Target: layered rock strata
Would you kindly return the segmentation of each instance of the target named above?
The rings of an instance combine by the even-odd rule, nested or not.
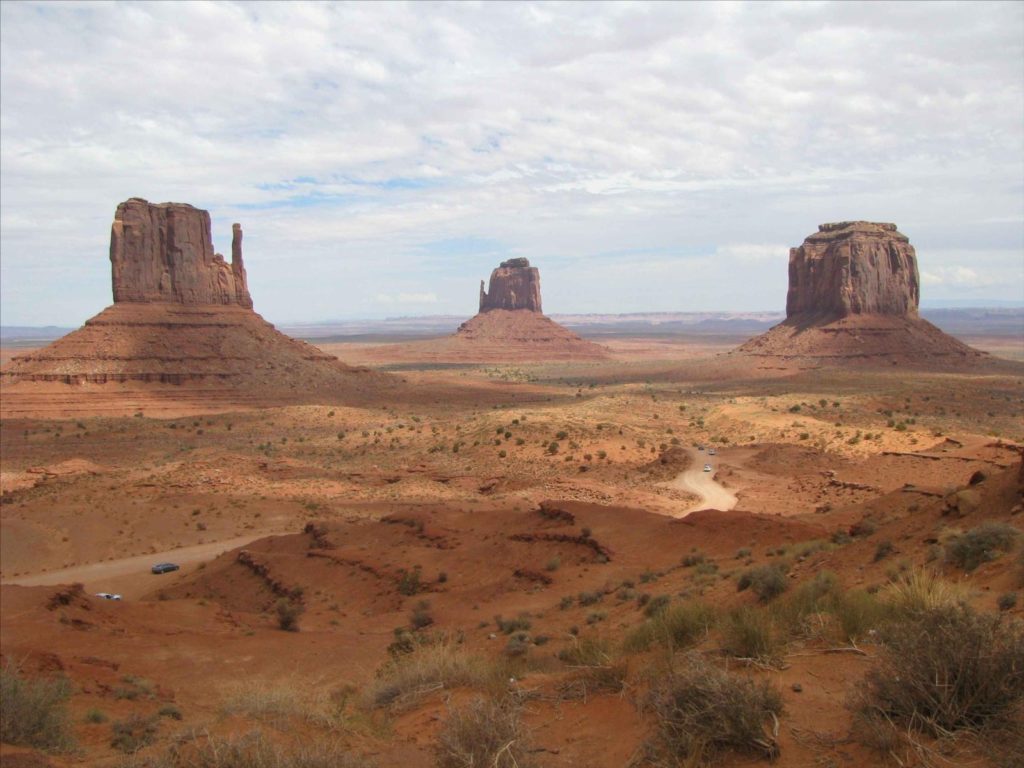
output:
[[[153,205],[137,197],[118,205],[111,231],[110,256],[115,303],[86,322],[83,327],[39,350],[14,357],[0,373],[7,412],[18,395],[32,396],[26,385],[77,385],[96,399],[97,390],[82,385],[127,385],[152,394],[154,385],[184,385],[211,401],[227,398],[260,401],[265,395],[274,401],[368,399],[396,385],[391,376],[349,367],[313,346],[280,333],[253,310],[242,259],[242,229],[237,223],[233,227],[231,264],[213,251],[209,213],[184,204],[168,203]]]
[[[496,309],[511,310],[526,310],[537,313],[542,313],[539,269],[531,267],[527,258],[517,258],[502,262],[491,274],[487,291],[482,280],[480,286],[479,313]]]
[[[787,319],[799,315],[838,318],[850,315],[879,315],[916,317],[919,300],[919,278],[915,251],[908,238],[898,231],[895,224],[855,221],[819,225],[818,232],[806,238],[802,246],[789,250],[789,288],[787,298]]]
[[[765,359],[766,366],[790,362],[815,366],[824,364],[905,363],[939,367],[975,362],[987,355],[963,344],[918,316],[920,285],[916,254],[908,238],[897,230],[896,224],[849,221],[822,225],[799,246],[790,250],[786,321],[742,345],[736,352]]]
[[[132,198],[118,205],[111,230],[110,253],[114,302],[169,302],[190,305],[236,305],[251,309],[253,304],[248,288],[242,256],[242,231],[239,224],[233,224],[232,260],[229,265],[222,255],[214,252],[209,213],[186,204],[174,203],[152,204],[141,198]]]

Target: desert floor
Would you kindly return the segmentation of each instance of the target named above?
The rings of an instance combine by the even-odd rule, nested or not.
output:
[[[721,615],[759,602],[736,582],[746,569],[784,561],[789,594],[826,571],[846,589],[878,591],[925,567],[961,586],[977,611],[1020,618],[1024,601],[999,612],[998,599],[1023,587],[1020,545],[965,574],[940,554],[949,538],[989,520],[1024,529],[1018,474],[1024,437],[1024,364],[1018,361],[957,373],[874,370],[750,370],[724,357],[734,338],[613,338],[610,362],[486,364],[389,361],[386,345],[328,344],[322,348],[346,361],[390,371],[407,385],[393,400],[355,407],[339,402],[287,405],[188,390],[53,385],[0,402],[0,568],[3,659],[28,676],[68,677],[75,747],[46,754],[8,744],[0,747],[4,765],[130,765],[205,733],[232,738],[258,730],[277,745],[328,740],[379,766],[430,766],[450,712],[481,694],[518,702],[534,765],[557,767],[646,765],[656,721],[648,700],[662,678],[692,652],[731,672],[778,686],[785,706],[772,737],[782,766],[911,765],[999,765],[1001,748],[983,738],[899,743],[887,756],[856,736],[850,698],[884,652],[871,638],[837,637],[825,617],[790,627],[775,613],[780,646],[760,659],[725,652],[719,623],[711,625],[684,650],[630,646],[626,640],[650,619],[649,602],[705,606]],[[388,698],[379,689],[402,662],[435,649],[493,666],[487,674],[422,679]],[[129,751],[114,745],[112,725],[128,722],[152,726]],[[724,748],[714,765],[763,765],[767,753]],[[301,606],[297,632],[281,631],[276,607],[282,601]],[[163,560],[180,564],[180,571],[157,576],[148,567]],[[602,649],[597,661],[572,654],[581,647]],[[93,597],[99,591],[122,594],[117,603]]]

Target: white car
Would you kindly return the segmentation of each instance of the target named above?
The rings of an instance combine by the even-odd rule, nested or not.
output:
[[[712,448],[709,448],[707,452],[709,456],[710,455],[716,455],[716,449]]]
[[[705,472],[711,472],[713,467],[709,464],[705,464],[703,470]]]
[[[96,593],[96,597],[107,600],[113,600],[118,601],[122,600],[122,596],[119,594],[117,594],[102,592],[100,593]]]

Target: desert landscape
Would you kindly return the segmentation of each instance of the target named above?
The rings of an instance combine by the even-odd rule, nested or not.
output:
[[[452,2],[264,1],[79,3],[5,0],[0,13],[0,768],[1024,768],[1024,4],[1001,2]]]
[[[894,225],[830,224],[792,253],[787,319],[737,347],[723,334],[615,335],[588,342],[541,314],[540,276],[528,263],[502,264],[481,293],[480,314],[450,336],[386,344],[334,341],[317,347],[286,337],[257,316],[246,291],[239,225],[235,224],[232,265],[212,253],[209,214],[189,206],[132,199],[118,207],[111,235],[113,306],[47,347],[8,350],[0,404],[4,707],[33,691],[19,718],[2,748],[4,766],[327,765],[467,765],[475,753],[500,766],[749,765],[932,765],[938,760],[993,766],[1020,765],[1024,475],[1024,363],[971,348],[919,318],[915,251]],[[971,664],[985,709],[915,688],[899,701],[887,676],[913,662],[928,685],[927,664]],[[164,561],[180,567],[166,574],[149,572]],[[171,261],[165,243],[187,243]]]

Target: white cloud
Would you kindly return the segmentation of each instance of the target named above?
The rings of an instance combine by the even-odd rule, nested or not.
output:
[[[950,284],[944,269],[978,266],[953,252],[986,252],[983,289],[996,298],[1023,294],[1021,211],[1024,207],[1024,7],[1019,4],[709,3],[542,4],[48,3],[0,3],[0,311],[4,323],[76,323],[110,302],[106,244],[114,207],[129,196],[182,201],[212,210],[215,240],[223,252],[232,220],[245,227],[247,264],[257,308],[273,320],[306,320],[378,310],[377,295],[435,293],[437,311],[463,311],[476,305],[475,281],[506,255],[527,255],[554,277],[618,253],[618,279],[563,298],[577,311],[617,311],[625,294],[670,308],[717,301],[723,309],[780,306],[784,300],[786,254],[821,222],[855,218],[896,221],[918,247],[922,270]],[[687,280],[690,259],[717,252],[719,259],[746,266],[717,288]],[[664,253],[681,273],[671,293],[641,282]],[[932,263],[933,247],[950,251]]]

